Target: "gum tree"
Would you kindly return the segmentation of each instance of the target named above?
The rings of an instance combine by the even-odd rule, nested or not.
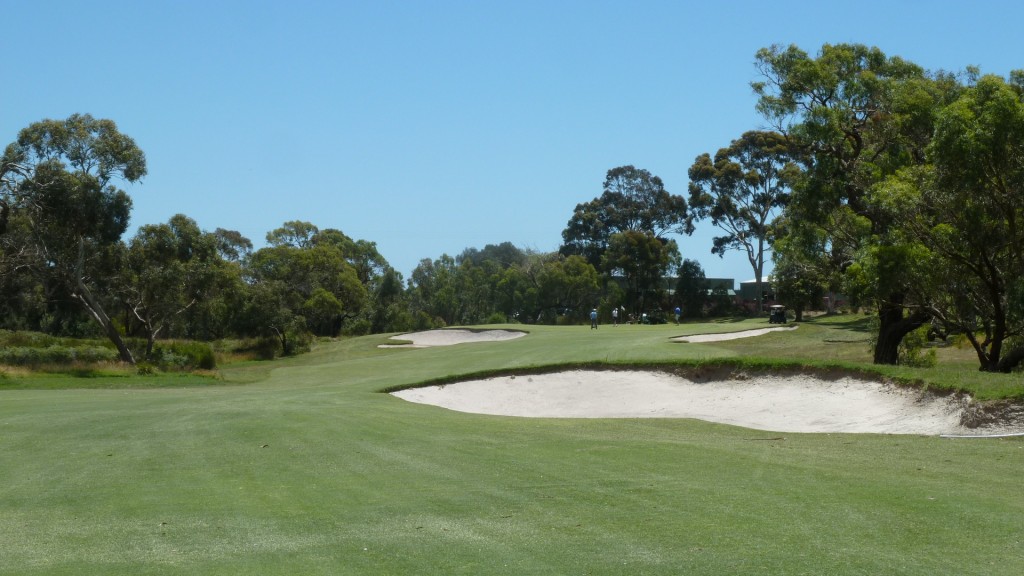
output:
[[[983,76],[938,115],[934,138],[928,150],[931,163],[923,168],[905,170],[877,189],[878,202],[886,201],[902,229],[917,242],[934,290],[927,310],[947,328],[962,333],[977,353],[981,370],[1009,372],[1024,359],[1024,92],[1024,73],[1016,72],[1009,82],[997,76]]]
[[[764,48],[757,53],[757,63],[764,79],[751,84],[759,98],[757,110],[807,158],[805,175],[794,188],[787,214],[795,222],[814,222],[831,235],[826,243],[836,253],[854,256],[837,264],[846,271],[860,256],[880,257],[878,270],[894,272],[880,277],[868,296],[878,311],[879,329],[874,350],[874,363],[895,365],[902,337],[929,320],[920,303],[910,300],[913,279],[898,273],[897,263],[909,257],[898,233],[894,234],[889,216],[870,200],[871,189],[902,168],[925,163],[925,149],[931,137],[935,114],[952,93],[942,77],[930,77],[918,66],[897,57],[889,57],[876,48],[855,44],[825,45],[815,58],[794,46]],[[826,225],[831,221],[842,226]]]
[[[690,234],[693,230],[692,223],[688,222],[686,200],[682,196],[670,194],[665,188],[661,179],[645,170],[630,165],[612,169],[607,172],[602,195],[588,202],[577,205],[572,216],[562,234],[563,242],[560,252],[565,255],[581,255],[596,267],[600,267],[602,257],[614,234],[625,232],[649,233],[658,238],[663,238],[668,234]]]
[[[138,183],[146,173],[145,155],[131,138],[119,132],[113,121],[76,113],[65,120],[45,120],[32,124],[20,132],[16,142],[6,149],[4,161],[17,169],[6,168],[2,211],[6,214],[17,211],[30,225],[26,249],[33,253],[36,271],[53,283],[100,325],[125,362],[134,363],[134,358],[107,312],[104,300],[112,290],[107,281],[114,276],[112,268],[117,266],[117,246],[128,225],[131,201],[127,193],[116,186],[118,182]]]
[[[762,292],[763,269],[769,254],[769,230],[771,223],[788,201],[790,187],[801,171],[793,159],[793,151],[789,139],[777,132],[749,131],[726,147],[718,150],[713,159],[708,153],[700,154],[689,170],[689,208],[691,221],[709,219],[726,234],[713,238],[712,253],[723,257],[728,250],[738,250],[744,253],[754,272],[758,295]]]

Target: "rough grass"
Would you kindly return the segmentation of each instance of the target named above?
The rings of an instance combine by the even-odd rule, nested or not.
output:
[[[499,369],[530,369],[564,362],[665,364],[679,361],[710,366],[732,358],[753,363],[867,366],[865,343],[840,343],[818,355],[812,343],[858,337],[857,328],[828,321],[754,339],[704,345],[668,343],[668,337],[690,333],[763,327],[757,323],[579,328],[532,327],[530,336],[512,341],[427,349],[379,349],[383,335],[320,344],[311,354],[283,361],[241,364],[224,369],[218,385],[186,388],[87,390],[0,390],[0,574],[314,574],[902,574],[1019,574],[1024,572],[1024,495],[1019,488],[1024,441],[1017,439],[970,441],[913,436],[771,433],[688,420],[586,420],[509,418],[464,414],[401,401],[379,390],[447,376]],[[934,377],[954,381],[956,370],[940,363]]]

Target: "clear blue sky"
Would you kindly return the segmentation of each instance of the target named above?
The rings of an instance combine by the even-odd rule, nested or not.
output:
[[[661,177],[670,192],[686,195],[687,170],[697,155],[717,150],[747,130],[763,127],[750,88],[756,50],[774,44],[796,44],[813,55],[825,43],[855,42],[875,46],[930,69],[961,70],[970,64],[1000,76],[1024,67],[1024,10],[1017,1],[991,1],[733,2],[533,0],[337,1],[106,1],[0,0],[3,85],[0,91],[0,143],[13,142],[19,130],[35,121],[81,113],[114,120],[147,154],[149,173],[141,184],[126,187],[135,202],[131,226],[164,222],[179,212],[194,218],[204,230],[236,229],[262,247],[267,232],[290,220],[303,220],[376,243],[383,256],[407,277],[420,260],[506,241],[540,251],[555,251],[575,205],[600,195],[606,170],[631,163]],[[752,278],[752,270],[739,252],[722,259],[709,253],[715,228],[704,222],[693,236],[677,238],[684,257],[699,260],[709,277]]]

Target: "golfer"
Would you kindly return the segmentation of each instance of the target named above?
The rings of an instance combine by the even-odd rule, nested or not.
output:
[[[598,325],[597,324],[597,312],[596,308],[591,311],[590,315],[591,323],[591,329],[597,329]]]

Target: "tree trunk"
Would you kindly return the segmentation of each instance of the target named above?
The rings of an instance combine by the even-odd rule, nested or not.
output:
[[[136,363],[134,358],[117,329],[98,301],[93,296],[84,282],[84,240],[79,237],[79,252],[74,277],[77,290],[72,292],[72,297],[78,301],[93,317],[103,328],[111,342],[115,345],[122,361],[132,365]]]
[[[1024,362],[1024,346],[1019,346],[1009,350],[1000,360],[997,366],[997,370],[1005,373],[1009,373],[1022,362]]]
[[[114,344],[118,351],[122,361],[135,366],[135,360],[116,327],[99,304],[80,280],[77,280],[78,291],[73,295],[104,329],[108,338]]]
[[[899,355],[899,345],[905,335],[923,325],[928,318],[927,314],[917,313],[905,318],[903,308],[900,304],[886,303],[879,308],[880,327],[874,351],[873,363],[897,365]],[[893,301],[902,302],[902,294]]]

